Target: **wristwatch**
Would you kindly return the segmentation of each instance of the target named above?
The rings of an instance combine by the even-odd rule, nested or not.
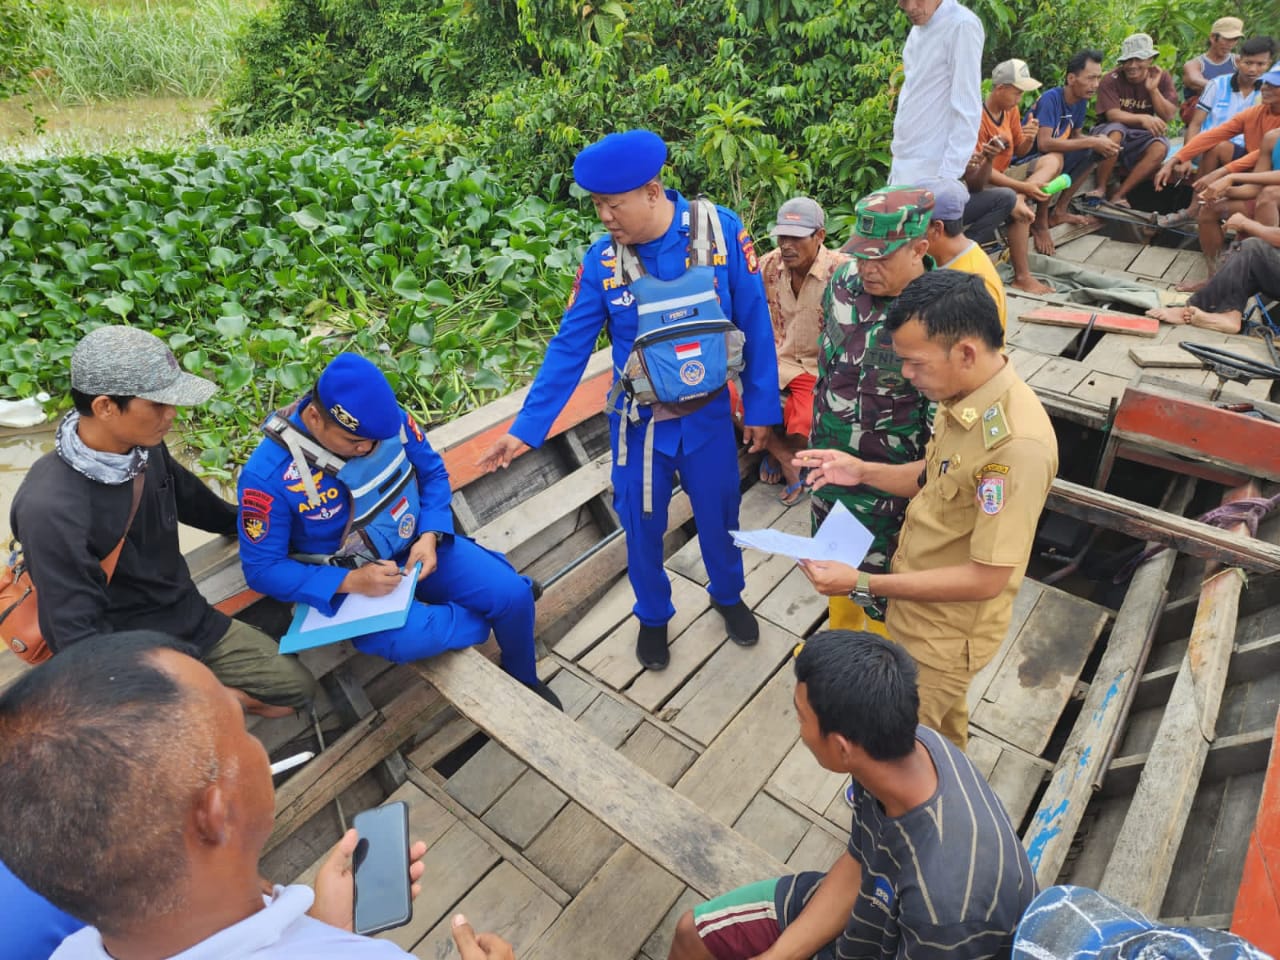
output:
[[[849,593],[849,598],[854,602],[863,607],[872,607],[875,603],[875,598],[870,591],[870,578],[871,574],[865,571],[859,571],[856,583],[855,589]]]

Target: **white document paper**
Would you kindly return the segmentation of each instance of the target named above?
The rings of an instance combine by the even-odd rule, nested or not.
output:
[[[332,628],[406,611],[413,599],[414,591],[418,583],[417,576],[418,567],[416,566],[402,576],[400,585],[390,593],[379,597],[375,597],[362,594],[348,594],[333,615],[325,615],[313,607],[309,608],[298,632],[307,633],[315,630]]]
[[[782,532],[771,528],[748,531],[730,531],[736,545],[791,557],[795,559],[837,561],[856,568],[865,557],[873,541],[873,534],[842,504],[837,502],[812,538]]]

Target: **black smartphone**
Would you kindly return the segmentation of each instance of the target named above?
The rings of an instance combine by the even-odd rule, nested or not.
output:
[[[408,855],[408,807],[402,800],[356,814],[352,824],[360,837],[354,855],[354,930],[358,934],[369,935],[397,927],[409,922],[412,916]]]

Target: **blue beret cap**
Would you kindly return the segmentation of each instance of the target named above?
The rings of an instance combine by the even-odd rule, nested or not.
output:
[[[385,440],[396,436],[402,427],[402,416],[398,402],[390,385],[381,371],[366,358],[352,353],[340,353],[328,364],[318,379],[315,390],[315,397],[329,417],[354,436],[365,439]]]
[[[667,158],[667,147],[661,137],[651,131],[639,129],[630,131],[610,134],[580,151],[574,161],[573,172],[576,184],[593,194],[618,194],[639,188],[657,176]]]

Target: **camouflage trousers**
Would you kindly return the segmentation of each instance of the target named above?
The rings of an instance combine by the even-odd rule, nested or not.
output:
[[[890,496],[877,491],[831,487],[825,487],[810,496],[812,527],[815,532],[836,502],[842,503],[874,536],[871,546],[859,569],[871,573],[886,573],[895,548],[909,498]],[[868,619],[883,622],[884,618],[883,604],[864,608]]]

